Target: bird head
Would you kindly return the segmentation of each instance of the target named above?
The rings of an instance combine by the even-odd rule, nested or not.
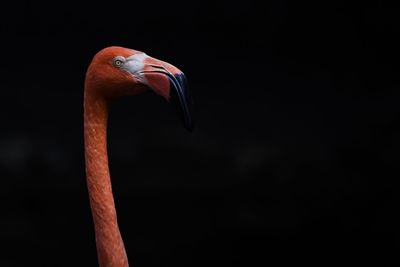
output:
[[[113,98],[126,95],[136,95],[151,90],[164,98],[169,102],[177,106],[179,112],[184,124],[185,128],[191,131],[193,127],[193,121],[191,111],[191,100],[188,93],[185,75],[176,67],[166,62],[154,58],[140,51],[119,47],[112,46],[104,49],[98,52],[94,57],[86,73],[85,90],[91,90],[90,94],[95,94],[107,98]]]

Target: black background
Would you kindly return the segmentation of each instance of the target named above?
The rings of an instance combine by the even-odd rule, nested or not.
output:
[[[399,175],[400,123],[399,114],[400,10],[388,1],[368,1],[357,4],[346,1],[268,1],[262,4],[248,1],[108,1],[93,3],[50,2],[46,3],[15,1],[3,5],[0,12],[1,34],[0,117],[1,121],[0,142],[0,266],[97,266],[94,236],[84,173],[82,104],[84,75],[91,58],[102,47],[117,45],[136,49],[176,65],[186,73],[195,102],[196,128],[193,133],[186,132],[170,106],[152,93],[120,100],[113,104],[110,115],[109,134],[110,168],[121,230],[131,266],[287,266],[300,265],[327,266],[331,264],[389,266],[399,264]]]

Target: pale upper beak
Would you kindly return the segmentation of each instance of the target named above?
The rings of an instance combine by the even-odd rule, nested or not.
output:
[[[172,65],[168,63],[148,56],[144,53],[138,53],[126,58],[126,60],[121,68],[132,74],[137,81],[147,86],[156,93],[164,97],[169,102],[173,104],[177,107],[179,113],[185,128],[190,131],[192,131],[194,125],[191,108],[192,104],[192,100],[187,89],[187,82],[184,73]]]

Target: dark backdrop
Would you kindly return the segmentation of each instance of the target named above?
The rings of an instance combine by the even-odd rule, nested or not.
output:
[[[93,230],[84,174],[82,101],[85,70],[94,54],[103,47],[117,45],[144,51],[150,55],[170,62],[186,72],[194,99],[197,123],[194,133],[186,133],[170,106],[152,93],[120,100],[113,104],[110,116],[109,141],[110,166],[120,226],[132,266],[296,266],[300,265],[327,266],[331,264],[359,266],[371,263],[375,266],[399,265],[399,152],[400,146],[399,9],[388,1],[365,1],[361,4],[351,4],[347,1],[267,1],[262,4],[248,1],[106,1],[72,3],[68,1],[47,3],[13,1],[1,7],[0,144],[0,266],[96,266],[97,262]]]

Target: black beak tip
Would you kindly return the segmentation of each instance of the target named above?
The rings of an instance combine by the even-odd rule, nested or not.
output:
[[[194,125],[192,121],[189,123],[185,123],[184,125],[185,129],[189,131],[189,132],[193,132],[194,128]]]
[[[194,122],[193,118],[192,109],[193,102],[187,88],[187,81],[185,75],[182,73],[178,74],[173,76],[175,77],[170,77],[171,89],[171,102],[177,109],[182,121],[185,128],[190,132],[192,132],[194,128]]]

